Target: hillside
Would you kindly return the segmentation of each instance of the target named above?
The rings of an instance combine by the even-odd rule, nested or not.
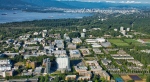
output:
[[[73,6],[72,5],[68,5],[64,3],[58,1],[46,0],[21,0],[28,3],[35,4],[41,7],[52,7],[65,8],[73,8]]]
[[[23,8],[32,8],[36,7],[36,5],[25,2],[24,2],[20,0],[0,0],[0,9],[7,9],[18,8],[22,9]]]

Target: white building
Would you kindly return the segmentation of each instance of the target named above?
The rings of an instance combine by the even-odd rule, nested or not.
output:
[[[11,65],[9,64],[7,65],[0,65],[0,71],[11,70]]]
[[[79,44],[77,43],[82,43],[82,40],[79,38],[72,38],[72,43]]]
[[[70,57],[73,58],[80,58],[81,56],[81,54],[79,50],[69,50],[70,54]]]
[[[124,27],[120,27],[120,28],[121,33],[124,29]]]
[[[106,42],[107,41],[103,38],[97,38],[97,40],[96,38],[97,42],[102,43],[102,42]]]
[[[66,70],[70,71],[71,70],[70,67],[70,60],[68,56],[59,56],[56,58],[57,66],[58,70]]]
[[[6,64],[10,64],[10,60],[6,60],[8,59],[4,60],[0,60],[0,65]]]
[[[33,35],[38,35],[39,33],[38,32],[34,32]]]
[[[114,29],[114,31],[118,31],[118,29]]]
[[[0,60],[0,71],[4,71],[11,70],[11,65],[12,67],[10,60],[6,59],[4,60]]]
[[[84,38],[85,37],[85,33],[81,33],[81,37]]]
[[[83,32],[86,32],[86,29],[83,29]]]
[[[130,28],[127,28],[127,31],[130,31]]]

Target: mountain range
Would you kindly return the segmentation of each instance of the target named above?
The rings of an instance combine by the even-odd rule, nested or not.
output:
[[[51,7],[66,8],[113,8],[111,7],[116,8],[145,8],[150,7],[150,5],[145,3],[134,3],[130,4],[120,3],[102,2],[90,2],[72,1],[68,0],[62,1],[58,0],[60,1],[52,0],[0,0],[0,9],[19,8],[46,8]]]

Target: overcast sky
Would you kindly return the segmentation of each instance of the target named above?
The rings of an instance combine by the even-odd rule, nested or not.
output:
[[[150,3],[150,0],[58,0],[61,1],[79,1],[92,2],[99,2],[103,1],[115,3],[117,2],[122,3]]]

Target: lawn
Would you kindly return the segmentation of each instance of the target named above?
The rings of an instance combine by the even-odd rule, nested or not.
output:
[[[143,45],[139,42],[133,39],[124,39],[124,41],[130,44],[131,43],[135,45],[136,46],[141,46]]]
[[[150,47],[150,43],[146,43],[146,45]]]
[[[117,45],[118,46],[129,46],[129,44],[122,41],[123,40],[117,39],[109,39],[107,40],[113,44]]]

